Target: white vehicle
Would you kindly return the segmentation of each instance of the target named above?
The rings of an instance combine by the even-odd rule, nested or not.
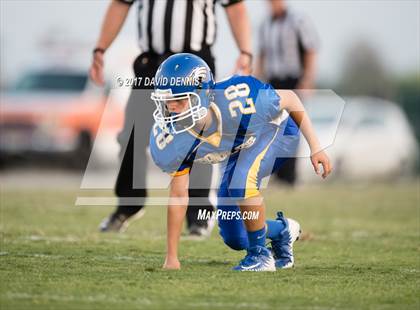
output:
[[[327,152],[331,158],[334,168],[332,177],[346,180],[393,179],[412,174],[418,158],[418,146],[412,129],[402,109],[395,103],[376,98],[364,97],[350,97],[345,99],[345,108],[339,123],[333,144],[327,148]],[[308,101],[307,108],[321,141],[328,139],[335,132],[337,114],[330,104],[324,104],[315,97]],[[311,182],[316,180],[313,174],[313,168],[308,160],[298,160],[298,173],[300,182]],[[301,155],[304,147],[300,148]]]

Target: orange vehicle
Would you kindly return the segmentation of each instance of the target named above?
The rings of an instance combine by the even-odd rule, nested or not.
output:
[[[13,89],[1,94],[0,99],[0,154],[4,159],[11,155],[40,154],[65,158],[70,166],[84,167],[89,156],[99,126],[101,123],[101,130],[106,130],[109,136],[115,140],[118,131],[121,127],[123,122],[123,109],[121,105],[113,103],[107,103],[107,99],[103,91],[93,86],[89,81],[85,71],[51,70],[35,71],[24,75]],[[113,116],[102,119],[105,107],[113,113],[105,113]]]

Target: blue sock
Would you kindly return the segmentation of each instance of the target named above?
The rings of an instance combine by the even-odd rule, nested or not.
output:
[[[273,220],[268,220],[266,221],[267,227],[267,238],[272,239],[276,239],[284,229],[285,227],[285,225],[283,221]]]
[[[266,237],[266,228],[264,227],[261,229],[256,231],[250,232],[249,231],[247,232],[249,243],[249,248],[254,248],[252,247],[260,246],[265,247]]]

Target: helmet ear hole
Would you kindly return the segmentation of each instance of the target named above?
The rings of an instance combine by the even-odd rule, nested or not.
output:
[[[199,98],[195,96],[190,96],[191,104],[192,106],[196,106],[199,105]]]

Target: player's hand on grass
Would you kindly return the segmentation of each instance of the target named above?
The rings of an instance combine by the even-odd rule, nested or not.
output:
[[[179,270],[181,267],[181,265],[178,259],[176,258],[174,258],[166,257],[163,267],[163,269],[170,270]]]
[[[332,170],[332,166],[329,158],[324,151],[320,151],[311,155],[311,161],[313,166],[316,173],[316,174],[320,175],[325,179],[331,172]],[[322,175],[321,175],[320,164],[322,167]]]
[[[95,52],[97,53],[94,53],[92,62],[91,66],[89,70],[89,75],[93,82],[98,85],[102,87],[105,83],[104,78],[104,69],[103,53],[99,52]]]

